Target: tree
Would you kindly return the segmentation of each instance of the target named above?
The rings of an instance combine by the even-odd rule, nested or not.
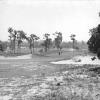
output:
[[[54,35],[56,35],[55,41],[55,45],[57,49],[61,48],[62,38],[62,33],[60,32],[55,32]]]
[[[17,31],[18,34],[17,35],[17,45],[19,50],[20,50],[22,42],[24,41],[22,40],[28,40],[28,39],[25,32],[22,30]]]
[[[10,40],[10,48],[15,51],[14,52],[15,54],[16,41],[17,31],[13,29],[10,27],[9,26],[8,31],[10,34],[9,36]]]
[[[35,43],[34,45],[35,40],[38,40],[40,38],[34,34],[31,34],[29,38],[28,39],[29,44],[30,46],[29,45],[32,55],[34,51],[34,49],[35,45],[34,47]]]
[[[13,50],[13,47],[12,44],[13,46],[12,42],[13,44],[12,39],[12,34],[13,30],[10,26],[8,29],[9,34],[10,33],[9,37],[10,43],[10,49]]]
[[[45,32],[44,37],[45,39],[43,43],[42,42],[42,47],[43,45],[46,53],[50,47],[50,46],[52,42],[50,41],[52,41],[50,37],[49,38],[50,34],[46,33]]]
[[[98,58],[100,59],[100,24],[98,24],[98,26],[93,28],[89,30],[90,36],[90,37],[87,43],[88,44],[88,48],[90,52],[95,53],[97,53]],[[99,13],[99,18],[100,16],[100,11]]]
[[[94,28],[89,30],[89,32],[91,36],[87,43],[88,45],[89,52],[90,51],[93,53],[97,53],[97,52],[100,47],[100,23],[98,26]]]
[[[62,41],[62,33],[60,32],[55,32],[54,34],[56,37],[54,41],[55,41],[55,46],[58,50],[59,56],[61,53],[62,45],[61,47]]]
[[[75,34],[71,34],[71,36],[70,37],[73,42],[73,50],[75,47],[75,39],[76,35]]]

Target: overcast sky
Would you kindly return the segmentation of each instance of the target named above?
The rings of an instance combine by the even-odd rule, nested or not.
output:
[[[64,41],[68,41],[70,38],[69,39],[70,34],[76,34],[76,39],[80,41],[82,40],[87,41],[89,38],[89,29],[90,29],[97,26],[100,22],[100,18],[98,15],[98,14],[100,11],[100,1],[98,0],[0,0],[0,40],[8,40],[8,37],[9,33],[7,31],[9,27],[11,27],[17,30],[22,30],[28,34],[28,36],[31,34],[36,34],[41,37],[43,36],[41,35],[45,33],[49,33],[51,34],[57,31],[59,32],[59,31],[63,33],[63,37]]]

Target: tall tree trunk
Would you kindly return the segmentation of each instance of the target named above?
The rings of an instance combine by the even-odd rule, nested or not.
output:
[[[21,54],[21,44],[19,44],[18,49],[18,53]]]
[[[32,40],[32,56],[34,53],[34,40]]]
[[[47,47],[45,47],[45,52],[47,52]]]
[[[18,53],[17,51],[18,54],[21,53],[21,43],[18,43]]]
[[[75,41],[73,39],[73,50],[75,46],[74,47]]]
[[[10,46],[9,44],[10,50],[10,54],[12,50],[12,48],[11,43],[12,45],[12,40],[10,38]]]
[[[74,52],[75,44],[75,40],[73,40],[73,58],[74,56]]]
[[[14,39],[13,43],[14,41],[14,53],[15,55],[16,46],[16,42],[15,44],[16,40]]]

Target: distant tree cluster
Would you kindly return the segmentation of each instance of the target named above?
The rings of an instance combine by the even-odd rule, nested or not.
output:
[[[36,41],[40,39],[37,35],[33,34],[32,34],[28,37],[26,33],[22,30],[16,30],[11,27],[8,28],[9,36],[10,46],[9,44],[10,49],[14,52],[12,53],[15,53],[17,47],[17,50],[20,50],[21,46],[21,45],[23,42],[23,40],[26,40],[28,42],[30,50],[32,54],[34,53],[35,43]],[[47,52],[48,51],[51,46],[52,48],[53,41],[50,37],[50,34],[46,33],[44,35],[44,39],[42,43],[41,42],[41,46],[45,49],[43,51]],[[56,48],[59,50],[61,50],[62,46],[61,47],[62,39],[62,33],[60,32],[56,32],[52,35],[55,35],[54,43]]]
[[[44,39],[45,39],[41,45],[44,47],[45,52],[47,52],[50,47],[52,44],[52,39],[50,38],[50,34],[46,33],[44,35]]]
[[[61,53],[62,45],[62,33],[60,32],[56,32],[53,34],[57,36],[56,37],[54,41],[55,42],[55,46],[58,50],[59,55],[61,55],[62,51]]]
[[[28,35],[22,30],[16,30],[11,27],[9,27],[8,30],[9,34],[10,33],[9,37],[10,43],[10,48],[15,54],[16,48],[16,46],[19,51],[21,47],[21,43],[22,44],[24,40],[28,41],[30,50],[31,50],[31,53],[35,52],[34,51],[34,41],[39,39],[39,37],[34,34],[31,34],[29,37],[25,35]]]
[[[8,30],[9,34],[10,32],[9,37],[10,44],[10,48],[15,54],[16,44],[19,50],[21,46],[21,44],[25,38],[27,40],[28,39],[25,32],[22,30],[16,30],[11,27],[9,27]]]
[[[62,38],[62,33],[60,32],[55,32],[56,37],[55,40],[55,45],[57,49],[61,49],[62,47],[61,48]]]
[[[30,48],[32,55],[34,52],[34,47],[35,49],[34,43],[35,45],[35,40],[38,40],[40,38],[34,34],[31,34],[29,38],[28,36],[28,40],[27,38],[29,44],[29,48]]]
[[[39,52],[46,52],[44,53],[48,52],[51,47],[54,48],[56,48],[58,52],[59,56],[62,52],[63,44],[62,39],[63,41],[63,37],[61,32],[57,32],[57,31],[54,33],[51,34],[54,36],[54,40],[53,41],[51,37],[49,36],[52,36],[48,33],[43,34],[44,39],[41,41],[37,41],[41,38],[40,37],[34,34],[32,34],[29,36],[27,36],[27,33],[22,30],[18,30],[14,29],[11,27],[8,28],[9,36],[9,41],[7,46],[9,47],[10,53],[15,53],[13,54],[17,53],[21,53],[21,49],[22,45],[26,43],[27,45],[28,47],[29,45],[30,52],[33,54],[37,49],[36,45],[37,47],[37,43],[38,45],[39,43],[38,48],[40,48]],[[76,35],[75,34],[71,34],[71,35],[70,37],[73,42],[72,41],[73,46],[69,46],[69,47],[73,47],[75,49],[76,38],[75,40]],[[27,42],[27,43],[23,41],[26,40]],[[0,47],[2,51],[2,48],[3,46]],[[65,45],[64,47],[66,47]]]

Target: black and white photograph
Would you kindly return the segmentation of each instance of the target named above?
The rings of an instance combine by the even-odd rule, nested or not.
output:
[[[0,100],[100,100],[100,0],[0,0]]]

